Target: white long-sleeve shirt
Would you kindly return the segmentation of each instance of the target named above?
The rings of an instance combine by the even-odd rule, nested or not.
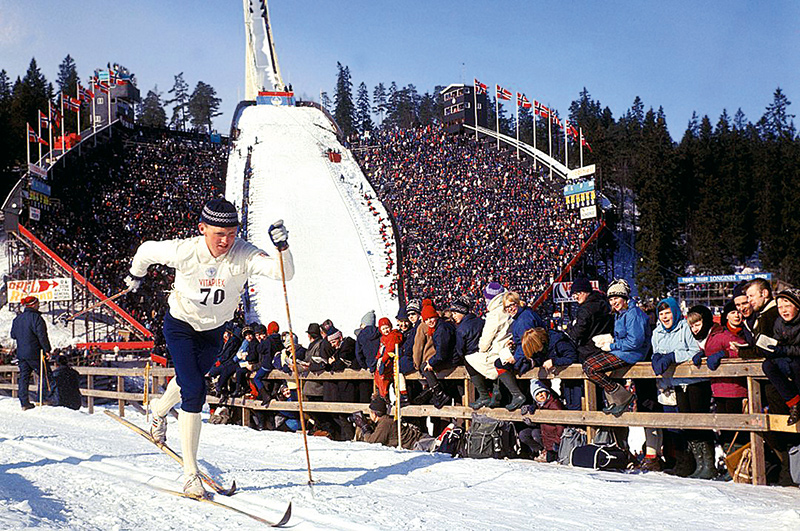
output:
[[[280,261],[245,240],[236,238],[228,253],[215,258],[210,252],[202,235],[193,238],[162,241],[147,241],[141,244],[132,260],[131,273],[139,278],[146,275],[149,265],[162,264],[176,269],[175,282],[168,300],[171,316],[183,321],[199,332],[216,328],[233,318],[246,282],[251,275],[259,275],[281,280]],[[292,253],[288,249],[283,251],[284,269],[287,281],[294,275]]]

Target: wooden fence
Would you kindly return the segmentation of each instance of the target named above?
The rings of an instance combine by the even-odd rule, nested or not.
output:
[[[584,383],[584,396],[581,411],[538,410],[528,417],[534,422],[586,426],[591,438],[595,428],[601,426],[723,430],[749,432],[753,461],[752,484],[765,484],[764,433],[770,431],[800,433],[800,425],[787,426],[787,415],[765,414],[762,402],[760,380],[765,379],[760,362],[730,359],[723,362],[717,371],[711,371],[705,366],[698,368],[689,363],[671,367],[664,376],[673,377],[700,377],[713,379],[723,377],[740,377],[745,379],[748,393],[747,412],[742,414],[625,412],[620,418],[605,414],[598,410],[596,385],[589,381],[578,364],[562,368],[550,373],[540,368],[521,376],[520,380],[559,378],[566,380],[581,379]],[[145,395],[140,392],[125,392],[124,377],[144,377],[145,368],[74,367],[80,374],[86,377],[86,387],[80,390],[86,399],[89,413],[93,413],[95,398],[118,400],[119,414],[123,416],[126,402],[142,403]],[[463,381],[465,391],[461,405],[448,406],[438,409],[430,405],[410,405],[402,408],[402,415],[412,417],[471,418],[473,410],[467,406],[474,398],[474,389],[464,368],[460,367],[438,373],[439,378]],[[265,408],[258,399],[235,398],[227,401],[226,406],[242,407],[242,423],[248,425],[251,410],[272,411],[298,411],[298,402],[271,401]],[[350,413],[367,410],[368,405],[363,403],[315,402],[304,401],[304,410],[309,413]],[[334,373],[308,374],[303,380],[372,380],[372,375],[366,371],[347,370]],[[650,363],[639,363],[631,367],[613,372],[614,378],[651,379],[658,378],[653,372]],[[17,366],[3,365],[0,369],[0,390],[10,390],[13,396],[17,395]],[[520,411],[509,412],[503,408],[495,409],[483,408],[480,412],[502,420],[523,421]],[[149,370],[156,390],[174,375],[174,369],[157,367]],[[274,380],[292,380],[293,376],[280,371],[272,371],[267,378]],[[110,389],[97,389],[96,383],[100,378]],[[219,398],[207,396],[209,404],[219,404]],[[418,373],[405,377],[410,380],[420,380]],[[161,396],[154,392],[151,397]]]

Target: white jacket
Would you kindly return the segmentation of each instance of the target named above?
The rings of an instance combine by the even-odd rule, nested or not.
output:
[[[479,342],[479,346],[480,352],[491,354],[499,354],[505,348],[508,341],[511,337],[510,327],[513,319],[503,310],[503,292],[493,298],[489,303],[484,326]]]
[[[171,316],[183,321],[199,332],[216,328],[233,318],[246,282],[251,275],[259,275],[281,280],[279,259],[269,256],[265,251],[237,237],[227,253],[215,258],[211,254],[202,235],[187,239],[144,242],[138,249],[132,261],[131,274],[140,277],[145,276],[150,265],[162,264],[176,269],[174,285],[168,300]],[[283,253],[286,280],[293,278],[294,270],[291,252],[287,249]]]

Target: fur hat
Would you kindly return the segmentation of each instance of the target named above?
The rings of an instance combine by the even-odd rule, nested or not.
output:
[[[775,299],[784,298],[800,309],[800,289],[794,288],[785,288],[776,294]]]
[[[572,283],[570,289],[570,296],[580,292],[591,293],[593,290],[592,286],[588,278],[584,277],[577,277]]]
[[[466,315],[466,314],[470,313],[472,304],[470,300],[466,296],[461,296],[452,302],[450,306],[450,311]]]
[[[235,206],[228,201],[222,198],[216,198],[208,201],[203,208],[200,221],[208,225],[220,227],[235,227],[239,225],[238,214]]]
[[[630,286],[626,280],[622,279],[615,279],[610,285],[607,292],[607,298],[616,297],[621,297],[625,299],[629,299],[631,290]]]
[[[372,399],[369,405],[370,410],[375,413],[379,416],[383,416],[387,414],[387,406],[386,401],[382,398],[378,396],[378,397]]]

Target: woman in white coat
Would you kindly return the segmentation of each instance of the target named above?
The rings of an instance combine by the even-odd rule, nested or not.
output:
[[[499,283],[492,282],[482,291],[487,303],[487,312],[484,326],[479,343],[479,351],[465,357],[465,365],[476,391],[476,400],[469,404],[471,408],[476,410],[485,407],[499,407],[501,398],[497,370],[494,364],[503,349],[507,349],[507,344],[511,337],[510,327],[512,319],[503,309],[503,296],[506,291]],[[493,388],[490,393],[487,386],[487,380],[493,380]]]

